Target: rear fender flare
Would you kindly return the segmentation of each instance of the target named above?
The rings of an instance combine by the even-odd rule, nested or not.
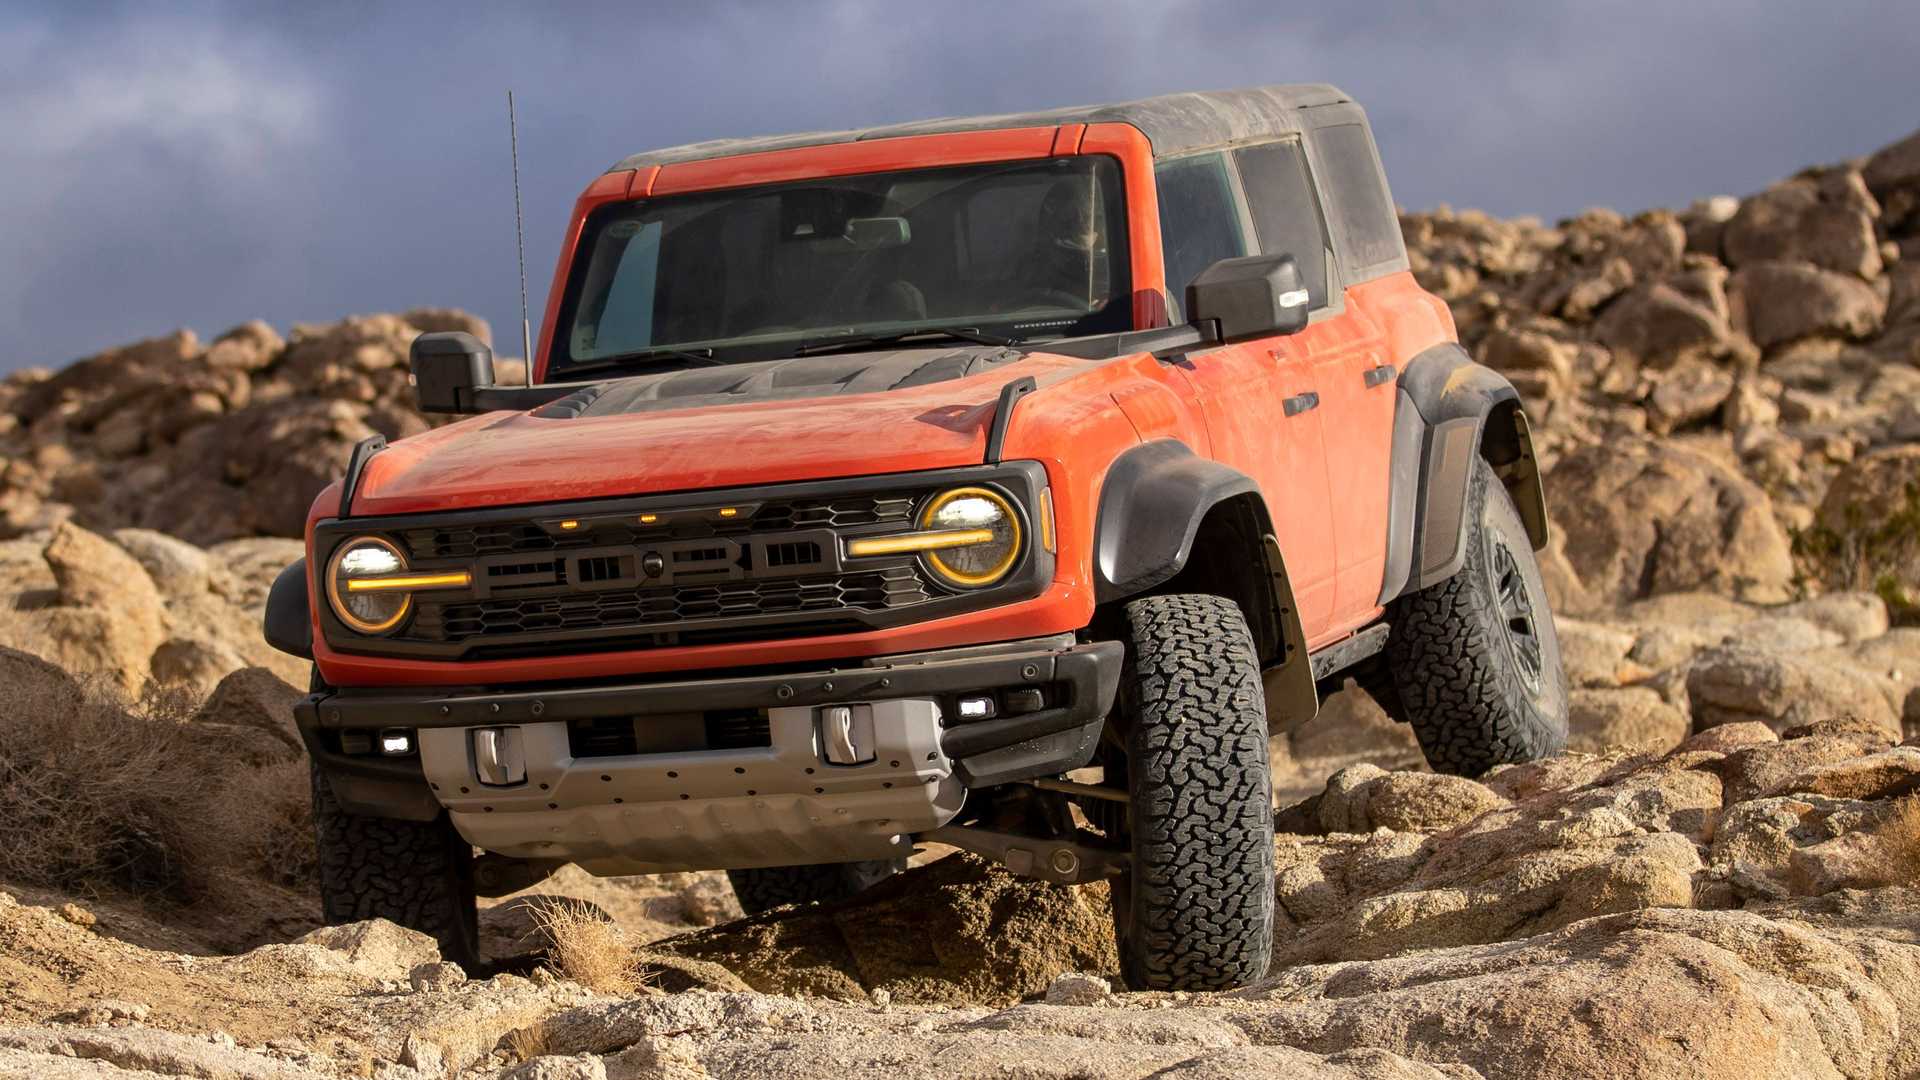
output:
[[[1389,558],[1380,601],[1384,603],[1451,577],[1464,562],[1467,502],[1475,456],[1488,460],[1512,497],[1536,551],[1547,544],[1549,533],[1542,480],[1520,394],[1502,374],[1472,361],[1462,346],[1450,342],[1427,349],[1410,361],[1398,382],[1392,461],[1392,502],[1389,515]]]

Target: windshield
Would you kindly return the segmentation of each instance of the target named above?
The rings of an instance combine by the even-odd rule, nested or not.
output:
[[[604,207],[587,221],[561,313],[553,366],[556,377],[571,367],[602,367],[623,357],[675,349],[727,362],[790,355],[802,345],[826,352],[839,337],[851,348],[918,330],[962,329],[1019,340],[1118,331],[1130,328],[1124,206],[1118,167],[1110,157],[1089,156],[819,178],[768,186],[671,196]]]

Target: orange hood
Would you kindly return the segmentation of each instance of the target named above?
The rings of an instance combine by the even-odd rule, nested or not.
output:
[[[1044,384],[1087,367],[1087,361],[983,347],[844,354],[708,368],[610,380],[531,412],[490,413],[402,440],[370,460],[354,500],[354,514],[364,516],[748,486],[759,484],[934,469],[981,463],[998,396],[1007,381],[1030,374]]]

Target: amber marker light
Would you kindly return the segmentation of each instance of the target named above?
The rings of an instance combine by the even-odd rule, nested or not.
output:
[[[962,529],[929,531],[853,540],[848,543],[848,555],[855,557],[861,557],[924,552],[987,543],[995,538],[991,529]]]
[[[351,579],[346,582],[346,592],[404,591],[449,588],[462,588],[471,585],[471,574],[465,570],[460,572],[374,578]]]
[[[721,518],[732,518],[737,516],[739,512],[737,508],[728,507],[719,509],[718,514]]]
[[[576,520],[566,520],[559,523],[559,528],[569,531],[577,529],[580,523]]]
[[[650,525],[656,523],[659,519],[658,514],[653,513],[639,514],[638,522],[644,525]]]

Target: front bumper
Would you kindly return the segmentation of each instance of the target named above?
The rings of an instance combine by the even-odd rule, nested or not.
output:
[[[426,821],[446,809],[470,842],[501,854],[602,863],[603,873],[836,861],[897,855],[915,834],[946,824],[959,810],[967,789],[1069,771],[1090,761],[1117,688],[1123,647],[1113,642],[1082,644],[1058,638],[878,659],[853,666],[808,672],[607,686],[570,686],[492,690],[326,690],[307,696],[294,709],[301,733],[339,800],[351,812]],[[765,716],[766,746],[575,756],[569,725],[616,717],[639,726],[718,711],[743,711]],[[826,762],[815,719],[819,706],[872,705],[875,760],[854,767]],[[480,782],[469,730],[512,727],[526,760],[524,779],[494,787]],[[1045,708],[986,720],[958,723],[951,703],[957,696],[1040,688]],[[420,750],[416,757],[390,758],[345,752],[341,733],[407,730]]]

